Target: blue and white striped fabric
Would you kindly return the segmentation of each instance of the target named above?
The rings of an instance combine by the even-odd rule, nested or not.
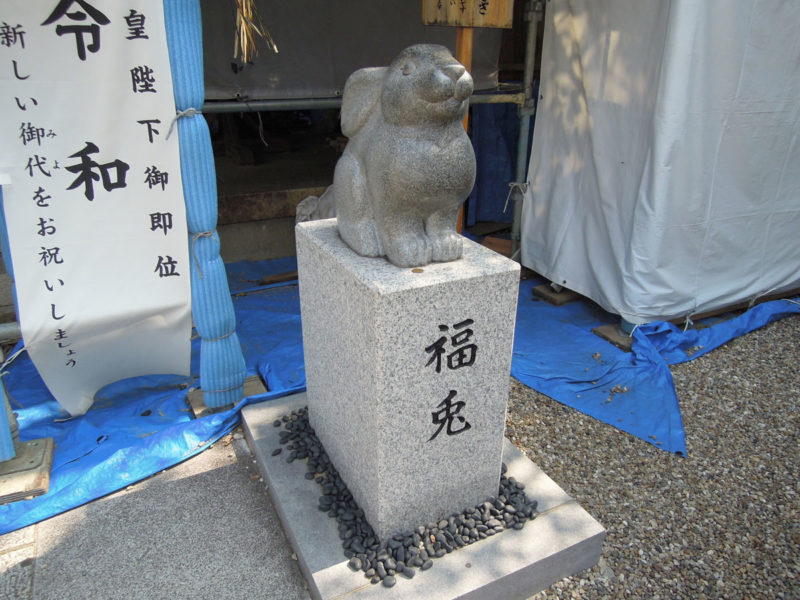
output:
[[[201,338],[200,386],[203,390],[205,404],[210,407],[219,407],[236,403],[242,398],[246,367],[236,330],[236,323],[223,262],[219,254],[219,238],[216,232],[217,210],[217,193],[214,163],[208,127],[204,117],[198,112],[204,101],[204,90],[201,12],[198,0],[164,0],[164,13],[177,113],[187,113],[177,119],[183,183],[190,243],[192,304],[194,324]]]

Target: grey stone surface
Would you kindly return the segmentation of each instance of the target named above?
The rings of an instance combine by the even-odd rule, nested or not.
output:
[[[0,554],[19,549],[25,546],[32,545],[35,541],[35,529],[32,527],[26,527],[0,536]]]
[[[800,354],[800,314],[770,324],[691,361],[670,366],[682,414],[688,452],[684,457],[668,453],[540,394],[513,380],[506,435],[608,528],[603,552],[604,564],[559,582],[530,600],[637,598],[688,599],[791,599],[800,598],[800,502],[798,441],[800,437],[800,372],[795,365]]]
[[[14,531],[4,535],[0,535],[0,598],[5,599],[26,600],[32,598],[32,585],[36,553],[36,526],[31,526]]]
[[[339,239],[333,219],[299,224],[297,229],[300,290],[310,422],[378,536],[383,538],[476,504],[497,491],[499,478],[520,265],[465,239],[463,259],[456,262],[430,264],[419,272],[356,255]],[[451,421],[444,419],[449,397]],[[436,350],[436,340],[442,340],[442,354]]]
[[[267,481],[271,496],[307,580],[312,597],[318,599],[349,598],[361,600],[376,598],[398,598],[437,600],[457,598],[486,599],[526,598],[566,576],[590,567],[598,562],[605,533],[604,529],[551,479],[507,441],[503,445],[503,459],[508,467],[508,474],[524,484],[528,497],[539,500],[541,514],[519,531],[509,530],[453,552],[435,561],[431,569],[417,574],[412,580],[397,577],[397,584],[389,589],[369,583],[360,572],[352,573],[343,554],[335,520],[316,509],[320,486],[304,478],[305,470],[301,464],[289,463],[280,455],[272,457],[272,451],[279,446],[279,428],[273,427],[273,421],[306,404],[306,393],[245,407],[242,414],[245,431],[261,470]]]
[[[35,548],[32,544],[27,546],[0,553],[0,598],[20,600],[32,598],[32,583],[35,560]]]
[[[319,201],[321,205],[334,204],[341,236],[354,251],[365,256],[385,256],[398,267],[421,266],[433,261],[457,260],[462,254],[462,238],[455,232],[458,209],[471,191],[475,177],[475,159],[473,149],[461,123],[467,111],[473,84],[471,76],[444,46],[416,45],[403,50],[389,66],[360,69],[349,77],[344,88],[341,121],[342,132],[350,139],[335,168],[334,181]]]
[[[305,583],[289,548],[245,441],[226,438],[202,453],[166,471],[113,494],[24,529],[0,537],[0,598],[70,599],[133,598],[162,599],[231,598],[279,598],[283,600],[307,600]]]

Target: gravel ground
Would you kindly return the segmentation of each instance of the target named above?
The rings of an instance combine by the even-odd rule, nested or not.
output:
[[[562,581],[532,598],[536,600],[555,598],[705,598],[748,599],[800,598],[800,359],[800,316],[791,316],[749,334],[688,363],[671,367],[684,421],[689,457],[678,457],[577,412],[513,380],[506,433],[512,441],[608,529],[600,564]]]

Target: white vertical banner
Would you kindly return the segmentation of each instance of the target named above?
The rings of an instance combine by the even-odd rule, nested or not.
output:
[[[191,322],[189,256],[172,83],[161,0],[2,0],[0,12],[0,177],[16,284],[18,308],[25,345],[42,378],[61,405],[74,416],[88,411],[96,391],[108,383],[136,375],[162,373],[189,374]]]

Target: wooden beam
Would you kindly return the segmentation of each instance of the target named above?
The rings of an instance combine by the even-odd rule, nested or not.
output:
[[[456,52],[456,58],[471,74],[472,68],[472,60],[474,33],[473,27],[457,27]],[[458,233],[462,233],[464,218],[463,204],[459,211],[456,227]],[[469,124],[469,111],[462,120],[463,128],[468,132]]]

